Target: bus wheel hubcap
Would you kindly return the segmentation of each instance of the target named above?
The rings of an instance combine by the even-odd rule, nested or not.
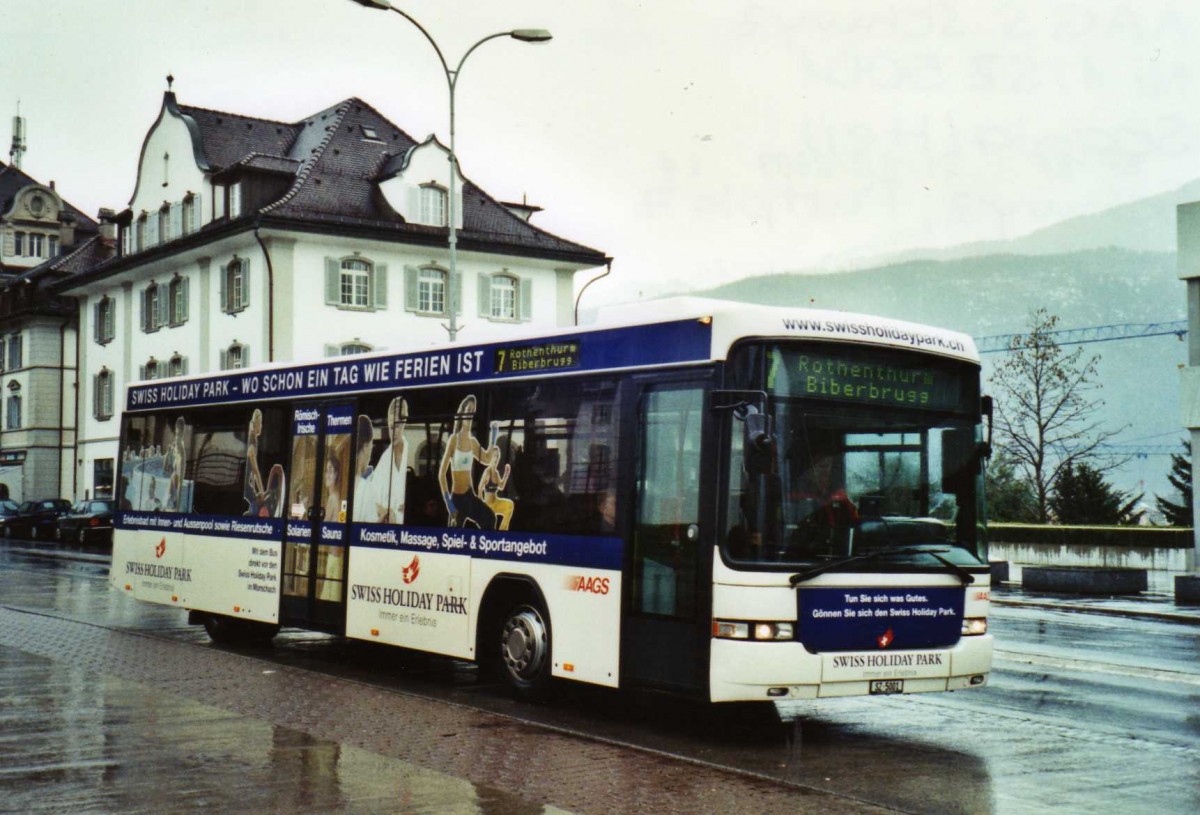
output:
[[[547,632],[540,614],[534,609],[526,607],[510,616],[504,627],[502,638],[502,655],[508,670],[514,677],[523,680],[530,680],[536,677],[544,666],[547,650]]]

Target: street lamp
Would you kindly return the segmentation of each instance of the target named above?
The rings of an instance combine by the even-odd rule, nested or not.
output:
[[[392,11],[406,19],[416,27],[433,47],[446,76],[449,92],[449,143],[450,184],[448,205],[449,227],[448,238],[450,270],[448,284],[447,301],[449,313],[449,323],[447,327],[450,341],[456,341],[459,328],[457,318],[459,281],[456,256],[457,236],[455,194],[459,170],[457,155],[455,151],[455,92],[459,76],[466,60],[480,45],[491,40],[507,37],[523,42],[534,43],[546,42],[552,39],[550,32],[542,29],[518,29],[492,34],[479,40],[467,50],[455,68],[451,69],[440,48],[428,31],[414,18],[385,0],[351,0],[364,7]]]

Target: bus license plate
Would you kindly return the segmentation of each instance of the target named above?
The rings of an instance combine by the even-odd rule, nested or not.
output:
[[[903,680],[872,680],[869,686],[869,693],[872,695],[881,695],[898,694],[903,692]]]

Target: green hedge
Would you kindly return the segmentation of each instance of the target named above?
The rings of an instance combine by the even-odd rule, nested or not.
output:
[[[1190,528],[1123,526],[1073,526],[992,523],[988,525],[990,543],[1049,545],[1066,546],[1104,546],[1134,548],[1192,549],[1194,545],[1193,530]]]

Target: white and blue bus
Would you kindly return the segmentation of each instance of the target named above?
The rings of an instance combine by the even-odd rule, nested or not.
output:
[[[216,641],[267,640],[286,625],[474,661],[495,670],[522,696],[540,695],[554,679],[668,691],[718,703],[955,690],[986,685],[993,647],[987,628],[990,584],[981,485],[986,407],[974,343],[962,334],[861,315],[684,299],[603,312],[595,325],[518,339],[355,356],[137,383],[128,388],[123,416],[111,585],[137,599],[180,607]]]

